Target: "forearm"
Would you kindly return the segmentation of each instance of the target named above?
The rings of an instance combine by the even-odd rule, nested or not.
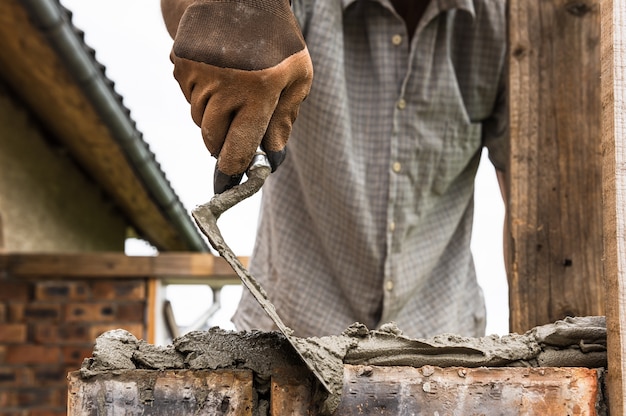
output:
[[[192,4],[196,0],[161,0],[161,9],[164,21],[168,32],[172,38],[176,38],[175,37],[180,20],[184,12],[188,6]]]

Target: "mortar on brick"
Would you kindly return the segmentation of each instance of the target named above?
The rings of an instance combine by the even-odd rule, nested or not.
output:
[[[314,338],[296,338],[301,347],[316,364],[319,370],[330,383],[342,385],[344,364],[389,366],[486,367],[518,366],[531,367],[562,367],[573,366],[595,368],[606,367],[606,327],[604,317],[578,317],[535,328],[524,334],[471,338],[445,334],[426,339],[412,339],[404,336],[394,324],[387,324],[376,330],[369,330],[362,324],[353,324],[342,335]],[[80,371],[83,378],[135,369],[165,370],[170,369],[249,369],[255,373],[255,385],[261,396],[268,387],[273,368],[292,368],[296,371],[308,371],[282,334],[261,332],[235,332],[213,328],[208,331],[195,331],[178,338],[169,347],[158,347],[139,340],[125,330],[111,330],[97,338],[92,357],[85,360]],[[337,402],[338,398],[330,398]]]

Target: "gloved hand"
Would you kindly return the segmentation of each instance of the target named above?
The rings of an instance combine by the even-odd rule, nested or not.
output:
[[[191,106],[192,119],[200,127],[205,144],[213,156],[218,158],[214,180],[215,193],[220,193],[238,184],[259,146],[266,152],[273,171],[281,164],[286,154],[286,144],[301,103],[309,93],[313,74],[311,60],[299,27],[290,9],[288,0],[197,0],[185,9],[177,29],[171,58],[175,66],[174,75]]]

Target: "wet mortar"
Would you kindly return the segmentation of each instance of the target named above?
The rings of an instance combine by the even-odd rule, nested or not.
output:
[[[315,364],[316,369],[334,389],[327,397],[319,393],[320,408],[327,413],[335,409],[340,400],[344,363],[352,365],[466,367],[582,367],[595,368],[606,367],[606,326],[604,317],[577,317],[534,328],[526,333],[474,338],[445,334],[425,339],[414,339],[407,337],[393,324],[387,324],[376,330],[369,330],[364,325],[355,323],[338,336],[303,338],[294,337],[300,351]],[[265,414],[272,370],[276,368],[290,368],[301,374],[309,371],[285,336],[278,332],[236,332],[213,328],[207,331],[194,331],[174,340],[172,345],[164,347],[149,344],[120,329],[107,332],[97,338],[92,357],[85,360],[80,370],[81,376],[86,379],[96,376],[113,376],[133,370],[196,370],[244,369],[253,371],[255,388],[259,398],[255,414]],[[145,379],[147,389],[151,379],[148,371]]]

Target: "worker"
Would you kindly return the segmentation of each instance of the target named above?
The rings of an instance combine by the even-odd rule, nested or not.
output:
[[[303,337],[338,334],[357,321],[372,329],[393,321],[406,336],[425,337],[440,333],[483,336],[486,319],[482,293],[476,279],[470,248],[472,225],[474,180],[483,147],[487,147],[500,181],[504,181],[507,160],[505,0],[291,0],[213,0],[161,0],[165,24],[174,41],[171,55],[175,77],[191,106],[191,113],[211,154],[217,158],[214,186],[218,193],[239,183],[259,144],[268,155],[273,171],[263,188],[257,238],[250,264],[251,274],[263,285],[286,325]],[[239,330],[276,328],[246,289],[232,321]]]

